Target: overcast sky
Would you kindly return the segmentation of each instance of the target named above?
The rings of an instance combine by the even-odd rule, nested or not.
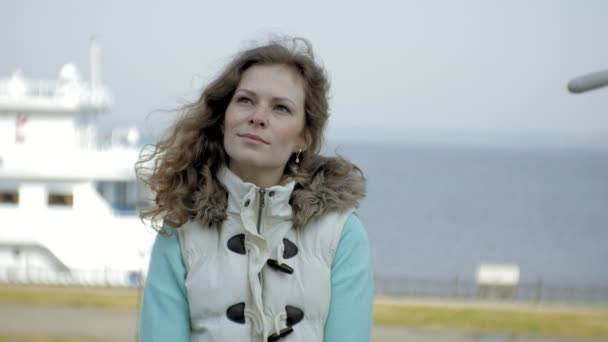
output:
[[[165,112],[193,99],[207,80],[218,73],[229,57],[252,41],[263,41],[271,34],[301,35],[311,40],[317,54],[331,76],[332,90],[329,138],[358,140],[433,139],[528,139],[595,142],[608,140],[608,88],[579,95],[568,94],[565,86],[571,78],[588,72],[608,69],[608,1],[503,0],[491,1],[273,1],[50,1],[2,1],[0,28],[0,77],[7,77],[18,68],[26,77],[56,79],[62,64],[74,61],[88,79],[88,43],[93,34],[99,35],[102,48],[102,79],[113,94],[114,106],[101,120],[102,126],[137,125],[149,134],[169,123],[175,114]]]

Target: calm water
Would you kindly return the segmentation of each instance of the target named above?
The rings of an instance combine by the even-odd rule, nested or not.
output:
[[[456,276],[473,281],[476,268],[480,262],[504,262],[520,264],[522,281],[535,281],[540,278],[546,283],[608,286],[608,150],[520,148],[516,149],[479,147],[355,145],[339,145],[337,152],[350,158],[364,170],[368,179],[368,195],[359,212],[368,232],[372,249],[372,259],[376,274],[447,279]]]

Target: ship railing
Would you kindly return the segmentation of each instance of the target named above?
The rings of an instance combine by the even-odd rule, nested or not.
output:
[[[11,100],[20,99],[66,99],[71,100],[78,99],[81,103],[93,106],[99,106],[103,107],[109,105],[111,101],[110,97],[105,88],[98,86],[94,87],[89,83],[78,81],[44,80],[32,80],[19,77],[15,77],[8,79],[0,79],[0,99],[7,99]]]
[[[114,270],[110,269],[96,270],[78,270],[60,271],[38,268],[0,268],[0,283],[4,284],[19,285],[28,285],[81,286],[129,287],[138,287],[142,285],[144,281],[144,273],[140,270]]]
[[[15,85],[14,80],[8,79],[0,79],[0,96],[13,96],[36,97],[53,97],[65,95],[60,92],[61,87],[59,81],[43,80],[32,80],[20,79],[18,85]]]
[[[474,281],[454,277],[450,279],[437,279],[414,277],[381,276],[375,275],[375,291],[376,295],[412,298],[485,301],[512,303],[574,304],[578,305],[599,306],[608,306],[608,286],[586,285],[568,285],[547,283],[540,280],[529,282],[521,282],[516,288],[487,288],[481,287]],[[18,285],[45,285],[127,287],[137,287],[142,285],[145,280],[145,274],[140,270],[82,270],[54,271],[46,269],[28,268],[0,268],[0,283]]]
[[[597,305],[608,306],[608,286],[577,284],[559,284],[547,282],[539,279],[533,281],[521,282],[516,287],[480,286],[476,281],[455,277],[443,279],[437,279],[418,277],[386,276],[375,275],[375,290],[376,294],[389,296],[419,298],[434,298],[510,302],[537,303]]]

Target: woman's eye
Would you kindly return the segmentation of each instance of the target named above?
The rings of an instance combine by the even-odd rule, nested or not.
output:
[[[289,108],[283,105],[280,105],[276,106],[276,109],[283,112],[290,113],[290,112]]]
[[[249,98],[242,96],[237,98],[237,102],[242,103],[251,103],[251,100]]]

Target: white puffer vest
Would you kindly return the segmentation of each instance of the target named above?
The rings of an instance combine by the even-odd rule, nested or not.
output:
[[[182,253],[187,272],[185,283],[189,302],[191,325],[191,341],[203,342],[220,341],[269,341],[302,342],[323,341],[325,323],[328,313],[331,289],[330,278],[331,266],[344,224],[352,211],[324,214],[312,220],[300,229],[294,229],[291,224],[292,210],[289,201],[295,183],[261,190],[251,183],[245,183],[226,167],[218,176],[228,191],[227,218],[220,230],[205,226],[200,222],[190,221],[178,229]]]

